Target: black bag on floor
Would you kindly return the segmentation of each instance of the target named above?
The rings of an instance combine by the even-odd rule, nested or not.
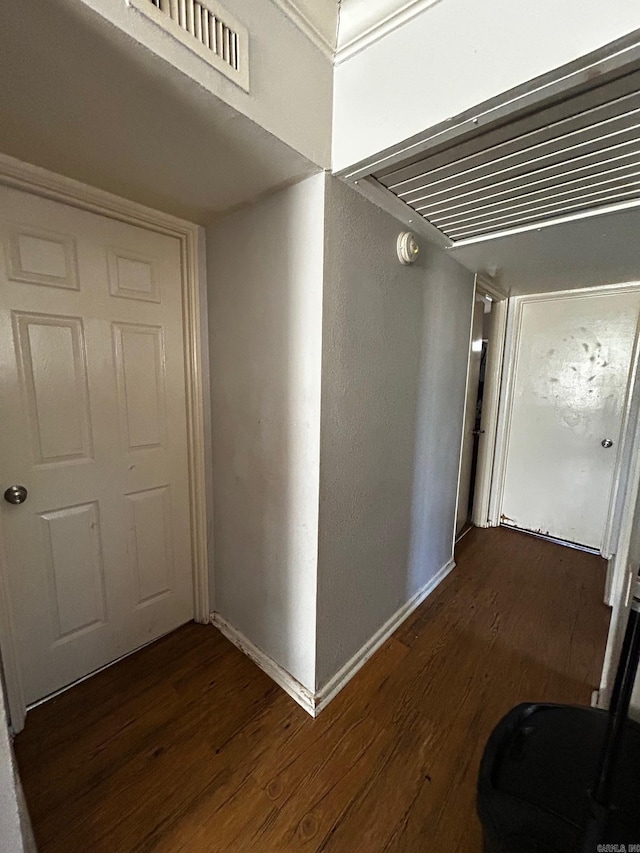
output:
[[[628,711],[640,654],[640,581],[634,596],[609,712],[597,709],[547,704],[525,704],[517,706],[501,720],[488,741],[481,763],[478,782],[477,808],[484,832],[484,853],[598,853],[602,851],[640,853],[640,725],[627,719]]]

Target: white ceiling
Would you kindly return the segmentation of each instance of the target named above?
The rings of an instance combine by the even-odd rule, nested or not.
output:
[[[318,170],[310,162],[254,123],[245,118],[84,7],[64,0],[22,0],[0,3],[0,66],[3,74],[0,89],[0,151],[7,154],[173,214],[204,223],[227,210]]]
[[[470,269],[496,276],[503,288],[512,295],[596,286],[616,283],[640,281],[640,210],[636,208],[614,213],[603,214],[487,240],[448,250],[449,254]]]
[[[0,2],[0,52],[2,72],[0,91],[0,151],[148,205],[200,222],[208,222],[225,211],[314,172],[315,167],[283,143],[182,76],[101,19],[67,0],[23,0],[19,3]],[[627,211],[598,216],[450,249],[451,255],[470,269],[497,275],[510,292],[520,293],[640,280],[640,211]],[[328,16],[334,0],[303,0]]]

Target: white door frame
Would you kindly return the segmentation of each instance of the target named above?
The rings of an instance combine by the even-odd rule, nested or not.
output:
[[[494,302],[492,309],[498,311],[498,320],[492,332],[492,338],[495,337],[495,357],[485,367],[485,395],[489,395],[494,403],[485,414],[483,406],[482,425],[485,430],[485,445],[486,451],[483,455],[482,464],[479,455],[471,523],[476,526],[486,527],[491,525],[481,521],[488,506],[491,492],[493,459],[497,429],[498,405],[502,368],[504,341],[504,330],[506,323],[506,307],[509,299],[495,280],[486,275],[475,274],[472,305],[475,306],[476,294],[489,295]],[[465,392],[465,404],[460,451],[455,519],[456,518],[461,488],[462,460],[466,427],[467,400],[469,393],[475,393],[476,389],[471,389],[469,385],[471,357],[471,348],[473,340],[473,306],[472,308],[469,332],[469,344]],[[469,529],[468,525],[459,536],[454,521],[453,544]],[[476,500],[480,508],[476,509]]]
[[[493,317],[487,352],[481,421],[481,428],[484,432],[478,454],[473,502],[472,521],[476,527],[488,527],[493,526],[490,516],[490,504],[494,461],[496,450],[499,405],[500,399],[508,305],[509,301],[508,296],[499,289],[493,281],[480,275],[477,279],[477,292],[491,297],[493,301],[491,312]]]
[[[607,601],[612,608],[611,617],[600,683],[595,704],[602,708],[608,708],[611,696],[630,607],[630,592],[639,567],[637,560],[637,543],[640,538],[640,517],[638,513],[640,506],[640,418],[633,425],[632,448],[629,461],[629,471],[622,503],[620,528],[614,557],[609,563]]]
[[[184,351],[192,562],[194,585],[194,620],[207,624],[210,620],[208,518],[210,483],[210,456],[206,453],[209,424],[205,414],[209,394],[206,325],[206,277],[204,273],[204,242],[202,229],[196,225],[5,155],[0,155],[0,184],[139,227],[176,238],[179,242],[181,254]],[[5,555],[0,547],[0,659],[4,671],[12,728],[19,731],[24,723],[26,708],[18,658],[12,632],[12,617],[9,603]]]
[[[523,295],[511,298],[508,312],[502,384],[491,499],[490,522],[492,527],[500,524],[504,491],[509,439],[513,407],[515,378],[517,369],[517,356],[521,333],[523,308],[526,303],[576,298],[588,295],[612,295],[640,290],[640,282],[607,285],[596,287]],[[614,514],[617,501],[617,491],[623,460],[623,441],[618,441],[616,458],[613,475],[613,489],[605,523],[603,556],[608,557],[615,551],[618,531],[613,529]],[[632,406],[632,384],[629,380],[623,407],[620,436],[624,436]],[[635,376],[635,367],[632,361],[630,372],[630,380]],[[637,352],[637,345],[634,349],[634,359]]]
[[[474,280],[469,325],[469,330],[466,373],[465,384],[465,391],[461,438],[460,439],[459,462],[457,480],[457,485],[456,502],[454,514],[452,537],[452,554],[454,553],[456,544],[469,529],[469,525],[465,525],[462,531],[458,532],[457,527],[458,506],[460,502],[462,469],[464,447],[467,424],[467,412],[468,408],[467,404],[470,391],[470,377],[473,337],[474,315],[478,283],[478,275],[474,275]]]

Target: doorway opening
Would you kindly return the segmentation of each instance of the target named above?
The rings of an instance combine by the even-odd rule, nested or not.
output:
[[[490,280],[482,279],[476,285],[472,317],[467,380],[467,391],[461,455],[455,537],[457,542],[473,526],[490,527],[488,519],[496,438],[508,299]]]

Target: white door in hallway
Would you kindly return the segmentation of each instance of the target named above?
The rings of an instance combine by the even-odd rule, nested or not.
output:
[[[15,484],[27,488],[25,503],[0,502],[12,628],[27,704],[37,700],[190,620],[193,604],[181,291],[180,243],[173,238],[4,187],[0,191],[0,342],[1,398],[0,463],[2,492]]]
[[[501,518],[506,524],[600,550],[609,508],[629,373],[639,315],[640,295],[637,291],[608,293],[598,292],[587,295],[546,298],[522,303],[517,347]]]

